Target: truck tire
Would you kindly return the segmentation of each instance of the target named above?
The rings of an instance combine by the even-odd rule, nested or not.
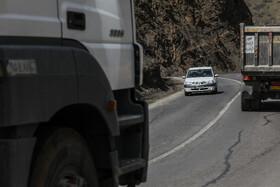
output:
[[[254,111],[259,111],[261,106],[261,100],[259,99],[252,99],[250,102],[251,110]]]
[[[241,107],[242,111],[249,111],[250,109],[250,100],[248,99],[246,99],[241,96]]]
[[[51,134],[47,139],[38,152],[38,155],[33,168],[30,179],[30,187],[54,187],[75,186],[82,187],[87,186],[94,187],[98,186],[98,181],[94,163],[89,149],[83,137],[73,130],[68,128],[60,128]]]

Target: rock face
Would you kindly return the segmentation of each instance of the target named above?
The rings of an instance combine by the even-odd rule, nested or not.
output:
[[[253,17],[253,21],[254,25],[280,25],[280,14],[279,16],[280,1],[278,0],[245,0],[245,1],[251,12]]]
[[[198,66],[212,66],[218,72],[226,72],[239,71],[239,23],[243,22],[247,24],[252,24],[252,17],[248,8],[243,0],[171,0],[167,1],[155,0],[134,0],[137,30],[137,39],[142,45],[144,49],[144,86],[152,87],[156,87],[158,83],[162,84],[161,76],[163,77],[184,75],[189,67]]]

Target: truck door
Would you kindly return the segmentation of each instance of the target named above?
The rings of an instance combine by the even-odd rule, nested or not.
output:
[[[133,36],[132,13],[131,0],[120,0],[122,1],[114,0],[58,0],[59,10],[59,15],[62,25],[62,37],[65,39],[73,39],[83,44],[100,64],[104,71],[108,79],[113,90],[129,88],[134,87],[134,69]]]

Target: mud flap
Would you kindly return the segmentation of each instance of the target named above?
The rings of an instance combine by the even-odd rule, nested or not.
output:
[[[1,170],[0,181],[1,186],[10,187],[16,187],[20,186],[22,187],[26,187],[28,186],[28,182],[30,170],[31,163],[32,159],[32,155],[36,140],[36,138],[22,138],[22,139],[0,140],[0,166]]]
[[[250,83],[250,85],[246,84],[243,82],[242,81],[241,88],[241,92],[243,99],[259,99],[261,96],[261,90],[259,86],[259,83],[257,82]]]
[[[253,99],[253,86],[249,85],[245,85],[243,81],[241,85],[241,90],[242,98],[245,99]]]
[[[118,152],[116,151],[112,151],[114,152],[110,152],[110,156],[112,169],[113,177],[113,183],[114,187],[117,187],[119,183],[118,176],[119,171],[117,170],[119,169],[118,166]]]

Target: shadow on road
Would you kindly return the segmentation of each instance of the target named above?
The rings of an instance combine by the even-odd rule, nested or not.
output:
[[[278,101],[263,101],[261,104],[261,111],[264,112],[280,112],[280,100],[276,100]]]
[[[224,93],[224,91],[217,91],[217,93],[199,93],[191,94],[190,96],[192,97],[206,95],[216,95]]]

